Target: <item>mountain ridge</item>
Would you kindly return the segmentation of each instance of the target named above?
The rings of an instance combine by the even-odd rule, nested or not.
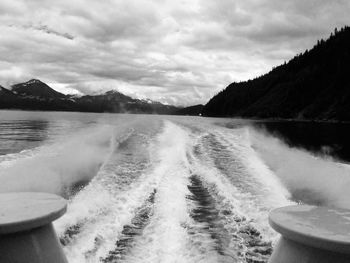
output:
[[[15,96],[15,95],[12,91],[5,88],[0,85],[0,95],[3,96]]]
[[[0,86],[0,109],[42,110],[65,111],[98,112],[125,113],[169,114],[172,114],[181,108],[170,105],[166,105],[161,103],[148,100],[135,99],[131,97],[114,90],[108,91],[102,94],[77,96],[66,95],[55,90],[43,82],[37,79],[32,79],[26,82],[16,84],[11,86],[11,90]]]
[[[43,82],[37,79],[32,79],[28,81],[23,83],[19,83],[11,86],[11,90],[15,93],[21,95],[28,96],[52,98],[66,98],[66,95],[63,94],[53,89]]]

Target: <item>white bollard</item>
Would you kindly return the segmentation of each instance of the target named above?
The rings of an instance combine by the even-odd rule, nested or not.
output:
[[[350,211],[341,209],[303,205],[295,205],[276,209],[271,212],[269,216],[269,222],[272,228],[282,235],[268,263],[350,263]]]
[[[66,211],[66,200],[56,195],[44,193],[34,193],[29,192],[25,193],[6,193],[0,194],[0,263],[67,263],[67,261],[51,222],[63,215]]]

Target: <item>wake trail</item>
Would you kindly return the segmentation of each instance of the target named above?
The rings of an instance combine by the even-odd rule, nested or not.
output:
[[[200,231],[196,231],[203,234],[209,234],[212,240],[212,249],[216,250],[219,255],[215,262],[266,262],[272,251],[272,246],[271,242],[263,239],[262,235],[244,215],[240,214],[232,204],[228,204],[224,197],[219,195],[215,185],[208,185],[203,178],[194,174],[191,178],[191,184],[189,187],[192,194],[190,197],[196,204],[192,210],[191,215],[199,224],[197,228],[199,227]]]
[[[217,200],[215,206],[218,211],[222,211],[223,219],[222,224],[230,234],[229,236],[238,238],[237,240],[231,239],[228,251],[236,251],[236,256],[240,257],[245,254],[247,258],[259,257],[265,263],[267,257],[271,252],[271,243],[275,242],[277,237],[274,231],[269,227],[267,217],[270,210],[277,207],[291,203],[288,199],[288,191],[279,188],[280,184],[271,170],[268,169],[250,146],[246,138],[244,130],[238,129],[232,133],[220,127],[216,127],[209,132],[206,128],[200,133],[196,133],[194,141],[197,141],[190,156],[190,160],[192,164],[192,170],[200,179],[203,185],[211,194],[214,199]],[[240,242],[241,238],[237,233],[237,229],[247,229],[251,229],[246,232],[247,236],[254,236],[254,233],[258,233],[256,236],[259,242],[250,242],[249,238],[244,241]],[[260,170],[253,169],[257,162],[261,164]],[[237,244],[241,244],[241,248],[236,247]],[[257,247],[251,246],[255,243]]]
[[[106,257],[110,251],[114,248],[117,241],[123,234],[123,227],[131,223],[135,215],[135,211],[139,208],[152,191],[157,183],[157,176],[149,176],[147,173],[149,158],[147,149],[148,145],[148,139],[132,130],[116,140],[114,152],[92,181],[70,201],[66,215],[57,221],[55,225],[61,239],[61,243],[65,245],[64,249],[71,262],[96,262]],[[131,158],[130,154],[138,144],[139,154],[134,153]],[[140,148],[142,141],[144,144],[144,151]]]
[[[102,259],[102,262],[118,262],[124,259],[126,254],[131,250],[135,242],[135,237],[141,235],[144,229],[149,223],[150,219],[153,215],[154,209],[154,201],[156,193],[156,189],[155,189],[146,200],[143,205],[139,208],[137,210],[134,217],[131,221],[131,225],[124,225],[122,232],[122,236],[120,238],[115,244],[115,249],[111,250],[106,258]]]
[[[194,132],[190,129],[177,123],[166,122],[164,131],[161,135],[158,142],[161,146],[157,151],[161,161],[156,164],[156,171],[161,174],[161,179],[158,185],[152,215],[140,234],[134,236],[127,253],[123,255],[122,262],[259,262],[266,262],[272,251],[271,236],[275,237],[275,235],[266,231],[266,225],[262,226],[249,216],[261,213],[261,208],[253,199],[251,194],[242,193],[228,178],[228,173],[222,173],[216,166],[210,156],[205,155],[206,150],[203,142],[209,139],[198,129]],[[247,202],[251,204],[250,214],[244,208]],[[202,158],[207,157],[211,162]]]
[[[210,131],[194,124],[183,124],[176,121],[164,120],[159,128],[149,133],[143,133],[135,127],[113,141],[115,149],[90,183],[72,198],[66,215],[55,224],[65,251],[70,262],[204,262],[266,262],[272,251],[272,245],[277,236],[267,225],[267,212],[278,205],[288,203],[288,191],[281,190],[273,172],[267,167],[252,148],[244,130],[238,129],[231,133],[221,127],[212,126]]]
[[[189,217],[186,205],[186,196],[188,193],[187,184],[189,175],[186,158],[186,151],[188,140],[186,132],[171,122],[165,121],[164,130],[157,139],[157,157],[154,164],[154,174],[159,174],[160,179],[154,201],[154,211],[149,223],[144,229],[142,235],[136,238],[135,244],[130,252],[125,257],[124,262],[190,262],[188,259],[186,244],[188,243],[188,237],[186,227]]]

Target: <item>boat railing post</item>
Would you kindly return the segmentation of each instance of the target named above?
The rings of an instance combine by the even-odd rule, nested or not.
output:
[[[52,224],[52,221],[63,215],[66,211],[67,204],[65,199],[52,194],[26,192],[24,193],[4,193],[0,194],[0,262],[3,263],[66,263],[68,262],[64,254]]]
[[[306,205],[295,205],[276,209],[271,212],[269,216],[269,222],[272,228],[281,234],[281,236],[270,258],[269,263],[350,263],[350,211],[348,210],[323,207],[319,207]]]

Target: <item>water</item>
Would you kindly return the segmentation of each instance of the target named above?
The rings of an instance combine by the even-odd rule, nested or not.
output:
[[[271,209],[289,204],[306,203],[350,208],[350,171],[347,159],[335,153],[347,150],[337,146],[331,151],[332,140],[313,148],[281,131],[284,125],[240,120],[166,116],[103,114],[0,111],[0,192],[19,191],[44,191],[61,195],[69,200],[68,212],[54,224],[69,262],[263,262],[267,262],[278,236],[268,225],[267,216]],[[339,138],[333,144],[343,146]]]

